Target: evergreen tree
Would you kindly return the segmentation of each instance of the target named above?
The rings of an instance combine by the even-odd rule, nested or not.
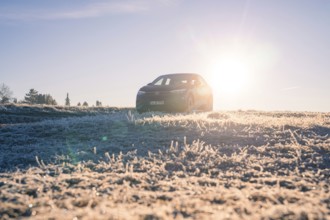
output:
[[[102,102],[101,102],[97,100],[96,103],[96,105],[97,107],[102,106]]]
[[[82,106],[87,107],[88,107],[88,104],[85,100]]]
[[[38,97],[38,91],[37,91],[34,89],[30,89],[29,93],[26,94],[24,99],[24,103],[31,104],[37,104],[39,98],[40,100],[40,97]]]
[[[55,99],[49,94],[42,95],[44,96],[44,102],[40,104],[54,105],[57,105],[57,103]]]
[[[66,106],[70,106],[70,102],[69,95],[67,92],[67,96],[65,100],[65,104]]]
[[[46,99],[45,95],[41,94],[37,94],[39,95],[36,95],[36,99],[35,103],[31,103],[34,104],[44,104],[46,101]]]
[[[82,103],[78,102],[77,106],[81,106],[81,104]]]

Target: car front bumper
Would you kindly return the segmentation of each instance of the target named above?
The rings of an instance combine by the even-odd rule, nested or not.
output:
[[[136,108],[138,112],[154,111],[175,112],[181,112],[186,110],[187,96],[185,92],[178,93],[166,92],[147,92],[142,94],[138,94],[136,100]]]

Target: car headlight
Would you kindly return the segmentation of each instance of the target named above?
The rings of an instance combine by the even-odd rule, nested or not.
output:
[[[177,90],[172,90],[169,92],[174,93],[182,93],[186,91],[186,89],[179,89]]]
[[[147,92],[143,91],[138,91],[137,95],[139,96],[145,94]]]

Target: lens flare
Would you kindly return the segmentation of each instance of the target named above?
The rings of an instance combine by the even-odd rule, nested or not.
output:
[[[249,79],[249,69],[247,65],[243,62],[239,60],[231,59],[223,59],[218,62],[213,66],[212,75],[212,85],[214,90],[223,94],[237,94],[242,91],[242,90],[247,83]]]

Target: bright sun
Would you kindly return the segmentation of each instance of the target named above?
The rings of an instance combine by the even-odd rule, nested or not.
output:
[[[240,93],[247,83],[249,79],[249,68],[245,63],[238,59],[223,59],[213,65],[212,72],[212,81],[211,83],[214,90],[223,94],[232,95]]]

